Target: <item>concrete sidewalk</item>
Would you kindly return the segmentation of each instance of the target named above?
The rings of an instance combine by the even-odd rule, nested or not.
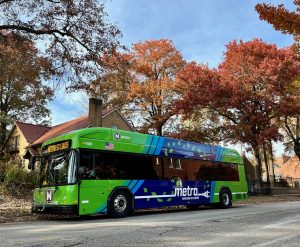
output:
[[[234,203],[236,204],[244,204],[259,205],[265,203],[274,203],[283,202],[296,201],[300,201],[300,194],[281,194],[279,195],[265,195],[249,196],[249,198],[247,200],[243,201],[238,201]]]

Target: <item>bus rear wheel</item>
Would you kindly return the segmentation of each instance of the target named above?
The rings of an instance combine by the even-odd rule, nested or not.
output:
[[[132,211],[132,201],[128,192],[121,190],[117,190],[119,191],[114,192],[109,201],[109,215],[114,218],[119,218],[128,216]]]
[[[224,209],[229,208],[232,206],[232,197],[231,192],[227,189],[223,189],[220,191],[219,198],[220,202],[219,203],[219,207]]]

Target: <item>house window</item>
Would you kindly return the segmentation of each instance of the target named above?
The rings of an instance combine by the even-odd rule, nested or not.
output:
[[[112,124],[111,128],[114,129],[118,129],[118,125]]]
[[[15,136],[14,139],[14,147],[19,147],[19,136]]]
[[[9,147],[9,151],[17,151],[17,150],[19,146],[19,136],[16,136],[12,137]]]

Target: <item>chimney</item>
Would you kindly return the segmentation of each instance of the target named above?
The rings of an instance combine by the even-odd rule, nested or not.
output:
[[[100,99],[94,98],[90,98],[89,101],[89,116],[88,116],[90,121],[91,127],[102,127],[102,100]]]

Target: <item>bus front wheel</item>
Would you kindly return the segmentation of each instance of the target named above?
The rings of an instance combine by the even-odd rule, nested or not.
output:
[[[231,192],[227,189],[222,189],[219,194],[219,198],[220,202],[219,203],[219,207],[224,209],[229,208],[232,206],[232,197]]]
[[[129,194],[125,191],[123,190],[119,190],[115,192],[114,192],[112,196],[110,197],[109,206],[109,215],[112,217],[116,218],[125,217],[129,215],[132,210],[132,201]]]

